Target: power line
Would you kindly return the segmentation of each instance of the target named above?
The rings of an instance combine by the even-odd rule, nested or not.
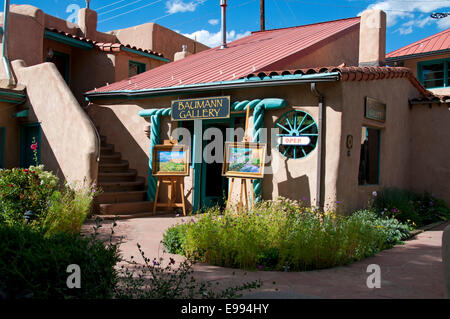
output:
[[[297,0],[290,0],[290,1],[304,4],[320,6],[331,7],[349,8],[360,9],[366,9],[366,7],[356,6],[341,5],[329,4],[313,2]],[[395,9],[385,9],[382,11],[393,12],[412,13],[419,13],[416,11],[397,10]],[[435,1],[438,3],[442,3],[442,1]],[[411,1],[409,2],[413,2],[417,3],[417,1]]]
[[[285,16],[283,12],[281,10],[276,0],[271,0],[274,2],[277,9],[279,13],[282,18],[284,23],[287,24],[288,24],[285,18]]]
[[[128,3],[122,6],[114,8],[105,12],[100,13],[99,16],[107,14],[111,12],[116,11],[123,8],[134,4],[140,2],[144,0],[137,0],[135,1],[134,1],[130,3]]]
[[[94,9],[93,10],[97,11],[97,12],[103,9],[114,5],[125,1],[127,0],[121,0],[107,5],[105,5],[105,6]]]
[[[122,16],[129,13],[134,12],[143,8],[153,5],[162,1],[164,0],[158,0],[154,2],[153,2],[137,8],[133,9],[117,15],[101,20],[97,23],[100,23],[114,19],[120,16]]]
[[[296,22],[296,24],[299,24],[299,22],[296,15],[295,14],[292,9],[288,1],[284,0],[289,10],[294,18],[294,19]]]

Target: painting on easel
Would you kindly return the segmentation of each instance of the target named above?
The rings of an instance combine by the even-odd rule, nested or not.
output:
[[[183,145],[155,145],[153,149],[153,161],[152,174],[155,176],[189,176],[189,163],[188,148]]]
[[[239,142],[227,142],[225,145],[225,153],[223,169],[223,175],[228,177],[247,178],[257,179],[258,178],[263,178],[264,174],[265,154],[266,145],[261,143]]]

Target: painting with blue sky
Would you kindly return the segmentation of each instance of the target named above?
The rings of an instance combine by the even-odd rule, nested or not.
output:
[[[450,16],[445,18],[436,20],[430,17],[431,12],[450,12],[450,0],[424,0],[420,1],[408,0],[384,0],[380,1],[362,0],[323,0],[319,1],[285,0],[266,0],[266,29],[283,28],[357,16],[364,10],[368,8],[376,8],[384,10],[387,14],[387,53],[450,27]],[[98,29],[105,32],[134,26],[143,23],[154,22],[192,38],[212,47],[219,45],[221,40],[220,29],[220,0],[90,0],[90,7],[98,12]],[[245,36],[259,29],[259,0],[228,0],[227,22],[228,30],[228,39],[232,41]],[[76,22],[76,10],[81,7],[85,7],[85,0],[11,0],[11,4],[29,4],[39,7],[49,14]]]

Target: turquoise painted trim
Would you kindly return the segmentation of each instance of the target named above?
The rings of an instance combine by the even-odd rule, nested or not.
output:
[[[0,96],[8,96],[21,98],[25,98],[26,96],[26,94],[24,93],[19,93],[9,92],[1,91],[0,89]]]
[[[14,104],[21,104],[25,102],[25,100],[21,101],[13,100],[5,99],[1,99],[0,97],[0,102],[2,102]]]
[[[203,133],[203,129],[202,120],[194,120],[194,127],[193,148],[192,153],[193,151],[193,185],[201,185],[203,157],[202,137]],[[201,200],[201,187],[193,187],[193,212],[196,212],[200,210]]]
[[[251,111],[253,108],[253,142],[261,142],[261,133],[264,126],[264,110],[269,110],[280,109],[286,107],[286,101],[278,98],[268,98],[266,99],[257,99],[250,101],[241,101],[232,103],[231,107],[231,111],[245,111],[249,106]],[[140,111],[139,114],[142,117],[150,117],[151,121],[151,133],[150,138],[151,142],[149,160],[150,171],[149,169],[148,188],[147,192],[149,200],[154,200],[156,192],[156,178],[152,175],[151,170],[153,161],[152,157],[153,151],[153,146],[159,144],[160,126],[160,116],[171,116],[171,108],[163,108],[161,109],[148,109]],[[255,202],[261,201],[262,195],[262,181],[257,179],[254,183]],[[200,183],[201,166],[197,166],[195,157],[193,157],[194,174],[194,185],[200,185],[195,183]],[[198,211],[201,199],[197,199],[198,195],[194,196],[193,205],[193,210]],[[198,137],[194,126],[194,141]],[[200,190],[194,190],[195,191],[200,192]]]
[[[44,33],[44,38],[52,40],[78,48],[85,49],[89,50],[94,48],[94,45],[90,43],[87,43],[83,41],[75,39],[62,35],[58,33],[46,30]]]
[[[5,148],[6,134],[5,129],[4,127],[0,127],[0,169],[6,168],[5,167]]]
[[[171,61],[165,58],[152,54],[137,50],[129,48],[122,46],[121,49],[123,51],[146,57],[165,62],[171,62]]]
[[[427,89],[430,89],[445,88],[450,86],[450,81],[448,71],[450,64],[450,58],[444,58],[442,59],[437,59],[433,60],[421,61],[417,63],[417,68],[418,78],[421,84],[425,86],[425,81],[423,72],[423,68],[424,66],[436,64],[443,63],[444,73],[444,86],[440,87],[427,87]]]
[[[233,80],[204,83],[167,87],[149,89],[133,90],[121,90],[98,93],[96,92],[85,93],[87,100],[106,98],[112,98],[116,95],[120,98],[126,98],[133,99],[149,97],[157,95],[164,95],[168,96],[179,95],[179,91],[188,90],[196,90],[200,91],[218,89],[225,89],[221,86],[230,86],[228,89],[240,88],[240,84],[242,86],[255,84],[256,86],[263,85],[267,85],[271,84],[275,85],[279,82],[300,81],[310,82],[319,81],[335,81],[339,80],[340,74],[339,72],[332,72],[328,73],[312,74],[303,75],[299,74],[295,75],[287,75],[267,77],[262,78],[256,77]]]
[[[0,27],[0,35],[1,37],[4,33],[3,27]]]
[[[29,110],[23,110],[21,111],[16,113],[11,116],[14,118],[23,118],[28,117],[29,113]]]

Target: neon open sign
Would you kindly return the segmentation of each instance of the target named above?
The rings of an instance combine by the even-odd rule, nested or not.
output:
[[[310,144],[312,142],[311,141],[310,137],[306,136],[284,136],[279,138],[279,144],[284,145],[296,145],[305,146]]]

